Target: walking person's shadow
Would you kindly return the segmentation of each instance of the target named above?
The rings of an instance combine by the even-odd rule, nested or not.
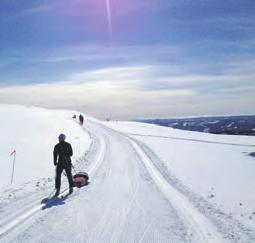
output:
[[[41,204],[45,204],[44,205],[42,208],[42,210],[48,209],[53,207],[63,205],[65,204],[65,200],[67,199],[68,195],[67,193],[67,195],[60,197],[48,198],[44,198],[41,202]]]
[[[248,156],[255,157],[255,152],[252,152],[248,154],[250,155]]]

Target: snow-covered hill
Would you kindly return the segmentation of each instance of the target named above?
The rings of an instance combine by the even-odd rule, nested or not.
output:
[[[50,177],[54,176],[53,163],[53,150],[54,146],[58,141],[58,135],[61,133],[65,133],[68,140],[73,144],[74,150],[74,160],[78,158],[88,149],[90,142],[88,134],[79,126],[73,121],[72,117],[74,113],[73,111],[68,111],[52,110],[40,108],[15,105],[0,105],[0,135],[0,188],[4,188],[10,184],[12,171],[13,157],[9,155],[16,149],[16,159],[13,184],[19,184],[34,179],[45,177]]]
[[[248,155],[255,150],[253,137],[215,135],[184,131],[135,122],[101,122],[87,116],[83,128],[72,118],[74,111],[61,111],[30,107],[0,105],[1,124],[0,155],[1,182],[0,213],[0,242],[173,242],[255,242],[255,209],[254,205],[255,165],[254,157]],[[74,147],[74,163],[76,168],[90,173],[90,184],[83,188],[75,190],[72,196],[65,195],[66,179],[63,175],[62,197],[46,204],[42,199],[51,193],[54,186],[54,172],[52,164],[52,150],[60,132],[66,133],[68,140]],[[12,161],[9,154],[13,149],[17,149],[17,158],[14,185],[9,185]]]

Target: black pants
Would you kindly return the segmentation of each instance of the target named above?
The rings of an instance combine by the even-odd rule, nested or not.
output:
[[[68,179],[69,185],[69,187],[73,187],[73,181],[71,171],[71,164],[65,165],[61,163],[58,163],[56,169],[55,187],[58,191],[60,189],[61,185],[61,175],[63,171],[64,169],[65,171]]]

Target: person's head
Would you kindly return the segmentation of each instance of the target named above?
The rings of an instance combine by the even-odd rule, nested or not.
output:
[[[64,134],[60,134],[58,138],[59,140],[59,142],[65,141],[66,137]]]

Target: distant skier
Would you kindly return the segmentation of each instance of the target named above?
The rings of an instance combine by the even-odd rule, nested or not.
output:
[[[83,125],[84,119],[84,118],[80,113],[79,117],[80,125]]]
[[[54,160],[54,164],[56,167],[56,174],[55,185],[56,191],[55,196],[58,196],[60,192],[61,182],[61,175],[63,171],[64,170],[65,170],[69,183],[69,193],[71,194],[73,191],[73,182],[71,170],[72,166],[71,161],[71,157],[73,154],[72,147],[70,143],[65,142],[66,137],[64,134],[60,134],[58,138],[59,139],[59,143],[55,145],[53,154]]]

